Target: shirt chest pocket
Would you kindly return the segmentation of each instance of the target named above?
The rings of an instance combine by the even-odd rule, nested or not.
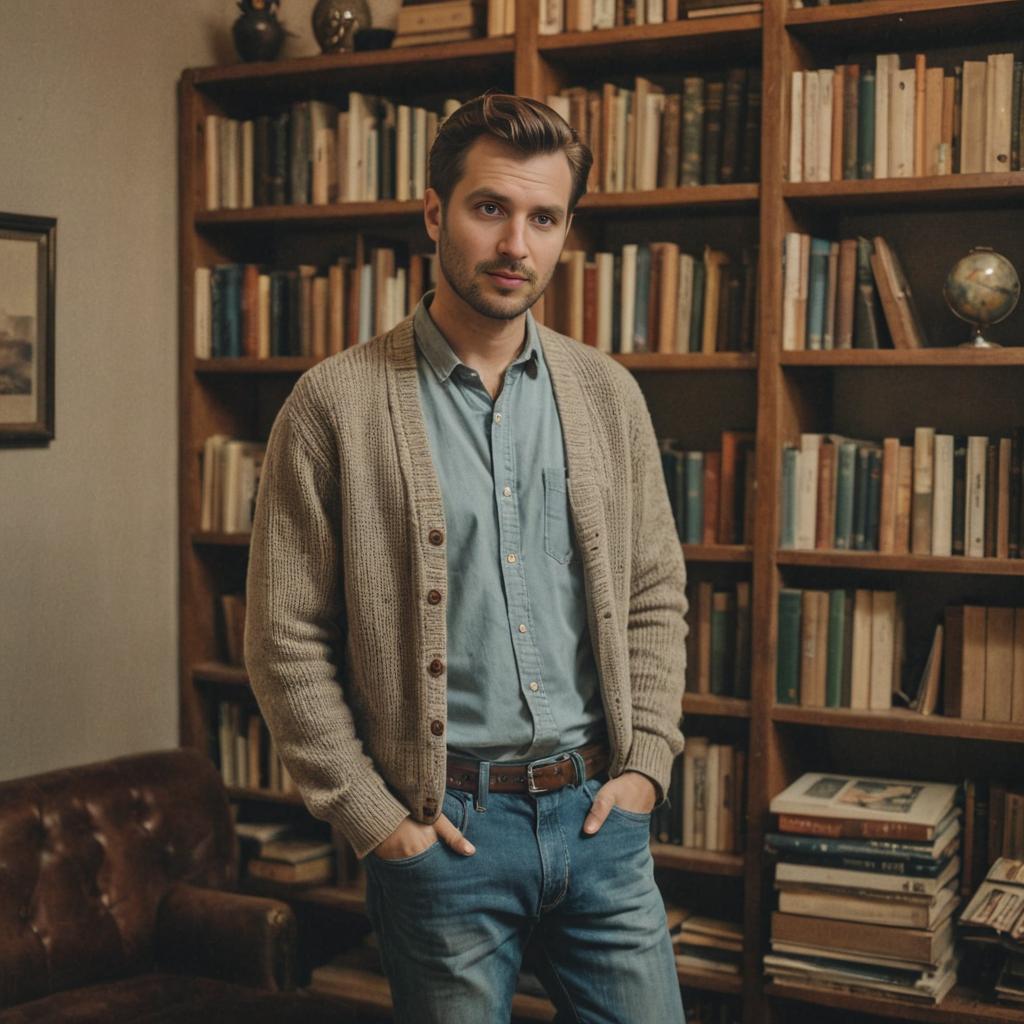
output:
[[[570,561],[573,551],[572,527],[569,512],[565,473],[561,467],[545,467],[542,471],[544,491],[544,543],[546,553],[560,563],[564,564]]]

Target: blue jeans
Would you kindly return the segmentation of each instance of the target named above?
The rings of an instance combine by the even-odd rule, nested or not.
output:
[[[473,794],[447,789],[442,811],[477,848],[473,856],[457,854],[441,841],[409,858],[387,861],[371,853],[366,857],[368,913],[379,940],[384,968],[390,980],[396,1024],[501,1024],[510,1020],[512,1000],[526,942],[532,939],[539,955],[538,975],[556,1007],[560,1024],[684,1024],[681,994],[661,895],[655,883],[649,843],[650,816],[614,808],[597,834],[585,837],[581,828],[597,791],[608,776],[604,773],[582,784],[535,796],[524,793],[487,793],[485,810],[476,809]]]

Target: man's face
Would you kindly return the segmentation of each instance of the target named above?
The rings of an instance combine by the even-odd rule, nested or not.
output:
[[[566,213],[572,185],[570,166],[563,152],[520,158],[514,151],[494,139],[479,138],[465,154],[465,170],[442,212],[436,191],[428,189],[426,214],[428,234],[437,242],[441,273],[454,293],[480,315],[509,321],[523,314],[541,297],[556,267],[571,219]]]

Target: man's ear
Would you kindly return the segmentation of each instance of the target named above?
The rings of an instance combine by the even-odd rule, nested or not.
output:
[[[424,196],[424,224],[429,237],[436,242],[439,237],[440,224],[442,212],[442,201],[438,192],[433,187],[427,187]]]

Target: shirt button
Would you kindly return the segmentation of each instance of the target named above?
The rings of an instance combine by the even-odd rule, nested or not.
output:
[[[444,724],[439,720],[433,720],[430,725],[431,733],[435,736],[441,736],[444,731]]]
[[[440,603],[442,599],[442,595],[440,591],[436,589],[433,589],[428,592],[427,599],[431,605],[436,605]]]
[[[533,692],[537,692],[539,689],[539,684],[535,681],[531,681],[529,684],[529,689]]]
[[[432,675],[437,676],[441,675],[445,668],[444,663],[441,659],[435,658],[429,663],[428,670]]]
[[[507,561],[510,563],[514,563],[517,561],[517,557],[514,552],[507,555]]]
[[[442,545],[444,541],[444,532],[441,530],[436,528],[429,531],[428,538],[431,545],[438,546]]]
[[[502,419],[502,414],[498,413],[497,412],[494,416],[494,421],[497,423],[501,423]]]
[[[512,495],[512,489],[508,486],[504,486],[502,494],[507,497]]]
[[[525,624],[519,624],[518,628],[519,634],[524,634],[527,632],[527,628]]]

